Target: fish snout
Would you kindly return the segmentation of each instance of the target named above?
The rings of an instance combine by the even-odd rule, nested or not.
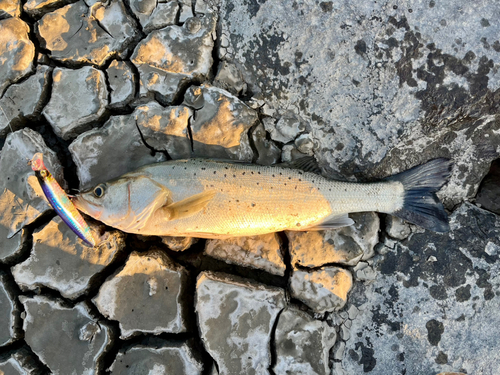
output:
[[[76,208],[80,211],[96,219],[99,219],[102,213],[102,209],[99,207],[89,202],[83,197],[80,195],[74,195],[76,196],[71,196],[70,199]]]

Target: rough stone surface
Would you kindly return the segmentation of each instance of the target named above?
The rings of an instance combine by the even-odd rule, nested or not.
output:
[[[374,247],[378,242],[379,219],[377,214],[372,213],[358,213],[348,215],[356,222],[352,226],[329,230],[319,231],[294,232],[292,231],[286,232],[289,239],[289,248],[291,260],[293,266],[299,265],[305,267],[318,267],[330,263],[336,263],[353,266],[361,259],[368,259],[374,255]]]
[[[500,61],[497,39],[500,25],[490,21],[500,10],[500,4],[483,1],[472,4],[466,0],[449,3],[411,1],[399,6],[385,1],[363,2],[348,6],[343,2],[249,2],[245,0],[221,0],[221,42],[220,57],[239,66],[251,93],[265,99],[271,117],[280,118],[287,110],[297,114],[311,125],[311,135],[317,144],[315,155],[325,169],[360,178],[381,178],[439,156],[451,156],[455,163],[451,181],[441,194],[449,208],[465,198],[474,197],[487,165],[499,154],[498,111],[497,100],[500,83],[497,72]]]
[[[142,26],[144,32],[148,33],[154,30],[163,28],[167,26],[175,24],[179,10],[179,3],[176,1],[160,0],[162,1],[140,0],[132,0],[130,3],[130,7]]]
[[[122,1],[114,0],[104,3],[98,1],[89,6],[81,0],[75,3],[67,5],[43,16],[37,24],[36,30],[41,43],[42,47],[50,51],[50,56],[58,61],[70,63],[88,63],[100,66],[104,64],[111,56],[122,53],[139,36],[134,19],[128,14]]]
[[[103,72],[92,67],[87,66],[76,70],[61,68],[55,68],[53,74],[53,86],[50,101],[44,109],[43,113],[58,136],[66,140],[75,137],[80,133],[90,128],[94,122],[99,120],[105,112],[108,101],[108,92],[105,81],[105,76]]]
[[[271,331],[278,314],[284,307],[285,303],[284,290],[274,287],[269,287],[256,283],[219,273],[202,272],[197,278],[196,299],[196,308],[201,336],[206,349],[218,365],[219,374],[266,374],[271,363],[270,349]]]
[[[14,83],[30,73],[33,69],[33,62],[35,55],[35,48],[28,35],[29,31],[29,26],[19,18],[14,17],[0,20],[0,98],[4,93],[5,89],[12,83]]]
[[[387,234],[393,238],[400,240],[404,240],[410,235],[414,226],[403,220],[394,216],[387,215],[385,219],[386,230]]]
[[[191,154],[191,143],[188,132],[189,121],[193,115],[193,111],[189,108],[185,106],[174,106],[165,108],[155,102],[150,102],[146,104],[138,107],[134,113],[138,127],[147,145],[155,150],[166,151],[172,159],[190,158]]]
[[[336,338],[335,329],[331,327],[325,322],[315,320],[305,313],[293,307],[289,307],[282,311],[277,324],[275,336],[275,344],[277,360],[273,368],[274,373],[278,375],[297,374],[326,375],[330,373],[329,366],[329,350],[334,345]]]
[[[47,365],[53,374],[92,374],[103,370],[102,365],[103,356],[111,342],[111,332],[106,323],[92,318],[84,304],[80,303],[73,308],[63,307],[60,303],[41,296],[30,297],[21,296],[20,299],[26,311],[23,326],[26,342],[43,363]]]
[[[493,212],[500,215],[500,159],[496,159],[492,164],[489,172],[485,177],[481,183],[480,188],[476,197],[476,203],[480,205],[483,208]]]
[[[323,313],[329,311],[337,311],[344,307],[347,300],[347,296],[352,286],[352,276],[350,272],[342,268],[334,267],[323,267],[314,271],[294,270],[290,279],[290,289],[292,297],[299,299],[307,305],[314,311],[318,313]]]
[[[0,375],[2,370],[5,375],[40,375],[44,373],[44,371],[41,367],[39,361],[28,347],[25,345],[14,351],[10,351],[1,355],[0,356]]]
[[[448,234],[426,233],[415,233],[403,244],[388,244],[380,256],[374,257],[374,266],[378,273],[376,281],[371,284],[358,284],[350,294],[349,303],[357,307],[359,313],[352,322],[351,337],[347,342],[342,364],[346,373],[360,373],[381,374],[405,372],[409,374],[436,374],[442,372],[461,372],[469,374],[497,374],[500,370],[500,358],[497,349],[498,339],[495,328],[500,324],[498,290],[500,283],[500,217],[467,203],[463,203],[450,217],[451,230]]]
[[[202,79],[207,77],[213,62],[212,55],[212,49],[214,44],[212,35],[215,29],[216,15],[210,12],[202,18],[196,17],[187,19],[183,26],[170,26],[152,32],[137,45],[131,58],[132,63],[136,66],[140,74],[140,95],[145,95],[149,92],[155,94],[162,104],[169,104],[178,96],[178,92],[181,87],[194,79]]]
[[[8,135],[0,157],[0,174],[5,177],[0,179],[0,261],[8,261],[17,255],[22,249],[26,234],[22,232],[25,226],[32,223],[38,218],[51,209],[45,198],[38,182],[31,168],[27,163],[37,152],[43,152],[45,165],[62,187],[66,186],[62,173],[62,168],[54,152],[48,148],[40,135],[31,129],[22,129]]]
[[[8,281],[5,274],[0,272],[0,347],[11,343],[20,337],[20,313],[18,303],[13,290],[8,284]]]
[[[257,113],[233,95],[221,89],[207,85],[189,87],[185,97],[185,104],[195,109],[195,115],[191,125],[193,144],[193,154],[196,156],[211,157],[225,159],[235,159],[245,161],[252,161],[253,153],[249,144],[248,131],[258,120]]]
[[[119,321],[121,333],[120,338],[127,338],[141,332],[159,334],[164,332],[177,333],[186,331],[184,297],[187,274],[184,268],[176,264],[163,252],[159,250],[151,250],[144,253],[132,252],[123,268],[107,279],[100,289],[98,294],[93,300],[101,313],[110,319]]]
[[[62,7],[69,4],[69,0],[28,0],[23,7],[24,12],[25,12],[32,17],[37,19],[40,18],[47,13]]]
[[[152,155],[151,151],[143,142],[139,131],[136,125],[136,118],[132,115],[125,115],[121,116],[112,116],[102,128],[89,130],[76,138],[69,147],[70,152],[77,167],[77,172],[80,183],[80,188],[84,189],[120,176],[125,173],[130,172],[142,166],[165,160],[165,156],[159,153]]]
[[[266,128],[271,134],[272,139],[279,142],[286,143],[293,141],[297,136],[306,130],[306,126],[303,120],[298,117],[295,113],[290,111],[285,113],[280,117],[278,121],[275,121],[271,118],[265,122]]]
[[[170,250],[180,252],[178,251],[183,251],[189,249],[194,243],[198,242],[198,238],[188,237],[177,237],[163,236],[162,238],[161,236],[162,242],[162,243],[166,245]]]
[[[129,104],[135,98],[135,82],[136,78],[133,72],[129,62],[123,61],[113,60],[106,70],[106,73],[110,88],[110,97],[109,108],[121,108]]]
[[[33,234],[33,247],[29,258],[13,267],[12,272],[16,282],[22,289],[30,290],[35,289],[39,286],[45,286],[59,291],[63,297],[74,299],[86,293],[92,284],[92,280],[107,266],[117,258],[125,247],[125,235],[118,231],[107,231],[100,235],[98,234],[104,231],[104,227],[89,223],[92,232],[98,243],[94,248],[88,246],[57,216],[43,228]]]
[[[16,130],[21,127],[26,125],[27,122],[38,119],[45,104],[48,99],[49,81],[52,71],[50,67],[38,65],[36,74],[19,84],[12,84],[6,91],[0,101],[0,136],[9,131]]]
[[[203,370],[203,366],[198,357],[189,344],[156,339],[157,340],[148,340],[147,345],[137,345],[120,351],[111,367],[111,374],[114,375],[168,374],[176,375],[178,374],[201,375]]]
[[[226,262],[248,267],[265,270],[270,273],[283,276],[286,269],[280,249],[281,241],[276,233],[249,237],[240,237],[222,240],[208,240],[205,249],[205,253],[215,258]]]
[[[18,0],[0,0],[0,18],[15,17],[19,17],[21,13],[21,2]]]
[[[277,163],[281,158],[281,151],[272,140],[267,139],[267,134],[265,130],[263,125],[259,123],[252,132],[252,137],[254,145],[258,155],[256,163],[262,165],[271,165]]]
[[[222,61],[219,65],[218,70],[213,83],[216,86],[227,91],[236,96],[241,95],[245,95],[247,87],[244,81],[241,73],[235,65],[230,63],[226,61]]]

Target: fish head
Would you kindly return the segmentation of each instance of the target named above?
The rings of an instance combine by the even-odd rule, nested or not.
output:
[[[125,176],[116,180],[99,184],[92,189],[81,193],[75,196],[73,200],[74,205],[81,211],[97,220],[101,221],[108,225],[127,232],[140,232],[140,228],[144,226],[149,217],[153,214],[155,210],[166,204],[171,194],[169,190],[149,178],[142,176]]]

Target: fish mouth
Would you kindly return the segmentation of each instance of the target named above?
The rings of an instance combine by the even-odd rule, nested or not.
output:
[[[77,194],[76,196],[73,196],[69,198],[77,209],[85,214],[90,216],[97,220],[100,218],[101,214],[101,210],[96,207],[92,204]]]

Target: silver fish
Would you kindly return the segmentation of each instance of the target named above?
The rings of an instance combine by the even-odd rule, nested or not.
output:
[[[373,211],[395,215],[430,230],[441,232],[449,230],[447,214],[435,194],[447,181],[452,167],[448,159],[437,159],[376,183],[355,183],[330,180],[315,173],[294,168],[302,167],[308,170],[316,170],[312,158],[304,158],[291,165],[281,166],[262,166],[197,159],[170,161],[146,166],[108,182],[97,185],[94,189],[77,195],[73,202],[77,208],[92,217],[125,232],[147,235],[168,236],[188,236],[206,238],[223,238],[256,235],[286,230],[299,231],[336,228],[353,224],[347,213]]]

